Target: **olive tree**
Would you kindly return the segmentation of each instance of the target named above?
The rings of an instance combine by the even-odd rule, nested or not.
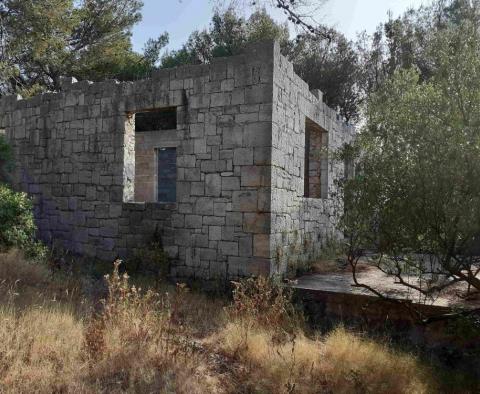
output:
[[[374,265],[382,271],[396,278],[397,283],[416,290],[427,297],[433,297],[455,284],[463,282],[475,291],[480,291],[480,41],[479,25],[469,20],[439,32],[432,39],[428,49],[434,72],[429,80],[423,80],[417,68],[398,70],[369,98],[365,110],[365,123],[354,147],[344,151],[344,156],[357,154],[357,172],[355,177],[344,182],[344,209],[341,223],[346,236],[348,262],[352,265],[355,283],[383,296],[379,290],[361,283],[356,274],[356,267],[360,259],[369,254]]]

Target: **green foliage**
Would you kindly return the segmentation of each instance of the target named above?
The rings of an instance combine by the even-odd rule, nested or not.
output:
[[[356,121],[359,116],[359,107],[363,96],[356,85],[361,75],[358,57],[354,45],[341,34],[337,32],[330,42],[313,35],[304,35],[291,42],[287,55],[289,60],[293,62],[295,71],[308,83],[310,89],[319,89],[325,94],[325,102],[333,108],[338,109],[346,121]]]
[[[187,64],[201,64],[210,62],[213,58],[237,55],[250,43],[266,40],[278,40],[283,53],[294,63],[295,70],[309,85],[311,89],[319,89],[324,93],[327,104],[338,109],[347,121],[355,121],[358,117],[359,107],[362,97],[360,90],[356,87],[360,74],[358,61],[354,46],[341,33],[336,33],[330,41],[313,34],[299,36],[294,40],[289,40],[289,34],[287,24],[277,24],[268,14],[265,9],[258,9],[247,19],[238,15],[233,7],[222,13],[217,13],[213,16],[210,29],[202,31],[194,31],[181,49],[165,54],[162,58],[161,67],[166,68]]]
[[[399,277],[409,271],[434,281],[429,288],[438,290],[447,287],[456,280],[465,281],[480,290],[480,281],[475,274],[479,264],[474,248],[478,246],[480,231],[480,136],[480,24],[465,19],[462,23],[437,31],[425,50],[432,63],[432,76],[424,81],[418,68],[397,71],[369,98],[366,110],[366,122],[359,139],[362,154],[359,159],[360,173],[345,184],[345,213],[343,223],[352,249],[368,248],[390,257],[385,268]],[[434,256],[435,263],[431,268],[419,262],[413,255]],[[437,277],[451,279],[443,284],[436,282]]]
[[[0,244],[7,246],[12,246],[16,245],[21,246],[25,245],[34,236],[35,228],[32,212],[33,207],[32,202],[25,193],[16,193],[4,185],[0,185]]]
[[[32,202],[25,193],[18,193],[13,191],[5,185],[0,184],[0,249],[8,249],[12,247],[17,247],[23,250],[27,258],[42,259],[47,255],[44,246],[34,240],[36,229],[33,214],[33,207]]]
[[[338,239],[335,235],[331,235],[326,238],[325,242],[322,246],[322,250],[319,258],[322,260],[334,260],[342,256],[344,256],[345,248],[344,242]]]
[[[465,341],[472,341],[473,344],[479,338],[480,334],[480,314],[471,313],[473,314],[461,315],[455,319],[448,321],[447,328],[447,332],[454,337],[463,339]],[[476,356],[480,356],[480,346],[477,350],[479,354]]]
[[[278,40],[282,48],[288,45],[289,33],[287,25],[276,23],[267,13],[264,8],[252,14],[248,20],[246,27],[246,42],[254,42],[262,40]]]
[[[4,135],[0,134],[0,183],[5,183],[9,181],[9,174],[13,167],[13,156],[11,148],[9,144],[8,144]]]
[[[161,50],[168,44],[169,38],[168,33],[163,33],[156,39],[150,38],[145,45],[144,50],[144,54],[143,59],[146,64],[151,67],[154,67],[158,61],[160,57]]]
[[[359,70],[360,74],[357,81],[359,89],[366,94],[376,91],[385,81],[397,71],[413,67],[417,68],[421,81],[427,80],[436,73],[438,65],[435,60],[435,54],[431,52],[431,47],[438,34],[451,28],[459,27],[465,21],[475,24],[480,20],[480,2],[476,0],[435,0],[429,5],[415,9],[411,9],[395,19],[391,18],[386,22],[379,25],[376,31],[371,37],[364,34],[360,35],[357,41],[357,49],[360,65]]]
[[[161,241],[155,236],[154,239],[144,248],[137,250],[133,257],[126,262],[126,267],[129,272],[136,274],[140,273],[143,274],[154,274],[157,280],[166,278],[169,273],[170,265],[170,260],[168,255],[164,250]]]
[[[20,92],[28,96],[46,90],[59,90],[60,76],[72,76],[82,79],[100,80],[107,78],[131,79],[139,77],[150,71],[158,59],[159,51],[168,41],[168,35],[164,34],[157,39],[147,42],[144,55],[133,53],[130,41],[131,29],[141,18],[140,10],[143,2],[137,0],[1,0],[0,5],[0,14],[2,22],[2,34],[0,62],[0,84],[3,92]]]
[[[166,68],[186,64],[198,64],[207,63],[216,57],[222,57],[234,55],[240,53],[245,46],[249,43],[262,40],[275,39],[279,40],[283,46],[287,45],[288,39],[288,29],[286,25],[282,24],[277,24],[267,13],[265,9],[258,10],[251,15],[247,20],[237,14],[233,8],[229,8],[226,12],[222,13],[218,12],[214,14],[210,28],[202,31],[194,31],[181,49],[168,53],[162,57],[161,67]]]
[[[181,65],[192,64],[197,64],[198,62],[194,56],[191,55],[193,54],[188,48],[188,42],[181,49],[170,52],[168,52],[162,57],[161,62],[161,68],[171,68],[176,67]]]

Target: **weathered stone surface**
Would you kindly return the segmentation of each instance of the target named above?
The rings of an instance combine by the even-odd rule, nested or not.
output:
[[[236,148],[238,149],[234,149],[233,164],[234,165],[252,165],[253,163],[253,149],[249,148]]]
[[[232,197],[232,202],[233,210],[243,212],[254,212],[258,211],[257,198],[257,190],[247,190],[245,191],[234,191]]]
[[[214,241],[221,240],[222,238],[222,227],[220,226],[209,226],[209,240]]]
[[[267,166],[242,166],[241,171],[241,185],[245,187],[256,187],[269,186],[270,182],[270,168]]]
[[[270,235],[268,234],[255,234],[253,237],[253,255],[257,257],[271,258],[270,257],[271,254],[270,249]]]
[[[268,233],[270,229],[270,215],[263,213],[244,213],[243,228],[245,232],[252,233]]]
[[[239,256],[252,256],[252,237],[250,236],[244,236],[246,237],[241,237],[239,240]]]
[[[219,247],[219,253],[226,256],[238,256],[238,242],[232,242],[222,241],[218,243]]]

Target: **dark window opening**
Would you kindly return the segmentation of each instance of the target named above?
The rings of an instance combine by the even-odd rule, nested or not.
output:
[[[176,164],[176,148],[159,148],[157,151],[157,202],[167,202],[171,203],[176,201],[176,181],[177,177]]]
[[[177,112],[176,107],[167,107],[169,108],[164,108],[140,112],[135,112],[135,132],[153,131],[164,130],[169,130],[176,129],[177,125]]]
[[[326,149],[328,145],[328,133],[317,124],[306,117],[305,126],[305,155],[304,190],[304,196],[310,198],[327,198],[328,190],[328,165]]]

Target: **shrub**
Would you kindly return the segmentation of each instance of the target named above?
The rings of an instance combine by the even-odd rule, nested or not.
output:
[[[148,274],[153,274],[157,280],[166,277],[169,272],[169,266],[170,262],[168,254],[164,250],[160,240],[155,239],[144,248],[137,250],[131,259],[127,263],[128,272]]]
[[[18,246],[23,246],[30,242],[34,236],[36,228],[34,222],[32,211],[33,207],[32,202],[25,193],[18,193],[13,191],[5,185],[0,185],[0,245],[5,247]]]
[[[32,201],[25,193],[19,192],[15,192],[4,184],[0,184],[0,250],[6,250],[14,246],[22,249],[28,258],[41,259],[45,257],[46,251],[43,245],[35,241],[36,226],[34,222]]]
[[[283,286],[273,278],[261,276],[256,278],[248,278],[238,282],[233,282],[234,287],[233,294],[233,304],[227,309],[228,313],[233,320],[242,321],[253,324],[260,327],[268,328],[275,327],[280,337],[295,331],[300,327],[302,320],[301,316],[295,309],[291,301],[292,297],[292,289]]]

